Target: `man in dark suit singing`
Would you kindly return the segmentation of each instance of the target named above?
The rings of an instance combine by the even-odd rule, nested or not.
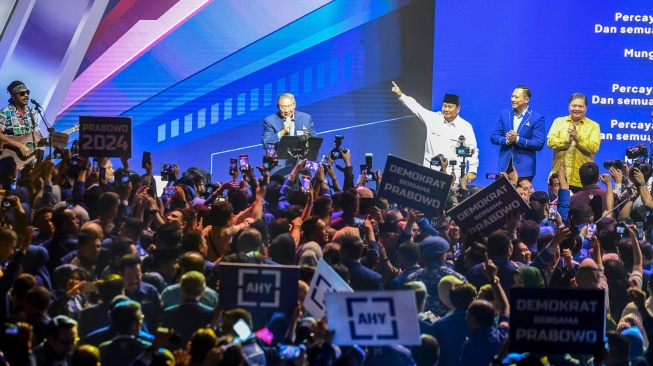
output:
[[[498,171],[505,172],[509,166],[514,166],[520,179],[526,179],[531,181],[536,172],[536,152],[542,150],[546,139],[545,124],[544,116],[532,110],[528,105],[531,95],[530,89],[522,84],[515,88],[511,98],[512,108],[502,111],[492,131],[491,138],[492,143],[500,146],[500,150],[498,162]]]

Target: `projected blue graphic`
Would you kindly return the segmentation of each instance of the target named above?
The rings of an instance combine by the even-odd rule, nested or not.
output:
[[[490,2],[438,1],[436,5],[433,74],[433,105],[439,109],[444,92],[461,95],[461,116],[474,125],[480,152],[479,178],[484,185],[485,173],[495,173],[497,169],[498,146],[490,145],[490,131],[502,109],[510,108],[510,97],[515,85],[524,84],[532,90],[531,107],[545,116],[547,134],[554,119],[569,114],[568,99],[574,92],[581,92],[589,98],[587,117],[599,123],[603,134],[600,149],[595,158],[597,165],[608,159],[624,158],[627,147],[643,143],[648,147],[651,131],[651,111],[653,107],[653,63],[651,2],[640,0],[625,2],[614,1],[594,2],[585,0],[573,2],[555,0],[543,2],[508,1],[500,3]],[[544,189],[552,160],[552,152],[546,147],[537,156],[536,188]]]

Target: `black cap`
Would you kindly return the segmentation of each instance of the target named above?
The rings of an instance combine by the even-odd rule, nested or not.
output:
[[[450,94],[445,94],[444,98],[443,103],[447,103],[454,104],[457,106],[459,106],[459,102],[460,98],[458,95]]]

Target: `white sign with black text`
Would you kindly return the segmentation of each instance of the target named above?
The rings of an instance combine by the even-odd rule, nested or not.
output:
[[[390,291],[388,292],[365,292],[345,293],[329,292],[325,293],[325,301],[329,327],[335,330],[333,343],[341,345],[364,345],[373,346],[396,345],[420,345],[420,335],[416,309],[415,296],[413,291]]]

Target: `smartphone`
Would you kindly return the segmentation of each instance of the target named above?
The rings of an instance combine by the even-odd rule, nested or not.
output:
[[[99,161],[94,160],[93,163],[92,169],[92,173],[98,174],[100,168],[99,167]]]
[[[644,236],[644,226],[643,222],[636,222],[637,232],[637,239],[639,240],[643,240]]]
[[[366,153],[365,156],[365,163],[368,169],[372,169],[373,158],[373,154],[371,153]]]
[[[42,161],[44,157],[44,150],[42,149],[37,149],[36,152],[36,157],[37,161]]]
[[[19,331],[18,328],[17,324],[7,323],[5,325],[5,334],[8,335],[17,335]]]
[[[590,239],[595,236],[596,230],[596,224],[590,223],[588,223],[587,226],[587,234],[586,238],[589,239]]]
[[[320,168],[320,164],[317,162],[310,161],[306,161],[305,166],[308,169],[314,172],[317,172]]]
[[[164,195],[166,195],[170,196],[174,195],[175,191],[174,187],[165,187],[164,190]]]
[[[13,191],[17,189],[18,188],[17,184],[17,181],[15,180],[13,180],[10,185],[10,190]]]
[[[232,176],[237,173],[237,168],[238,160],[234,158],[231,158],[230,161],[229,175]]]
[[[217,203],[218,202],[224,202],[228,201],[228,196],[226,195],[221,195],[216,198]]]
[[[67,208],[72,210],[74,206],[73,201],[72,199],[68,199],[67,198],[66,203]]]
[[[105,180],[106,178],[106,168],[99,168],[99,177],[101,180]]]
[[[307,175],[303,175],[302,178],[302,191],[305,192],[309,192],[311,188],[311,177]]]
[[[486,179],[491,180],[495,180],[501,177],[501,175],[496,173],[486,173]]]
[[[624,237],[625,233],[625,224],[621,223],[619,223],[615,228],[616,232],[622,237]]]
[[[374,179],[373,174],[367,165],[360,165],[360,173],[363,177],[364,175],[365,182],[373,181]]]
[[[557,206],[551,206],[549,210],[549,214],[548,217],[549,221],[555,221],[557,218]]]
[[[143,151],[142,160],[142,168],[146,168],[146,164],[147,165],[151,166],[152,162],[151,157],[151,153],[148,151]]]
[[[300,356],[302,349],[303,344],[299,346],[287,345],[282,344],[280,345],[279,346],[279,350],[278,355],[280,359],[285,360],[292,360],[296,359]]]
[[[233,326],[233,329],[236,334],[241,341],[245,341],[249,339],[253,333],[248,325],[243,319],[239,319]]]
[[[249,162],[248,155],[240,155],[239,158],[239,167],[240,171],[244,171],[248,169],[249,167]]]
[[[129,175],[123,175],[121,178],[121,185],[123,186],[127,186],[130,180],[130,179]]]
[[[99,291],[98,287],[96,282],[87,282],[83,284],[81,288],[81,291],[86,294],[94,293],[98,293]]]

